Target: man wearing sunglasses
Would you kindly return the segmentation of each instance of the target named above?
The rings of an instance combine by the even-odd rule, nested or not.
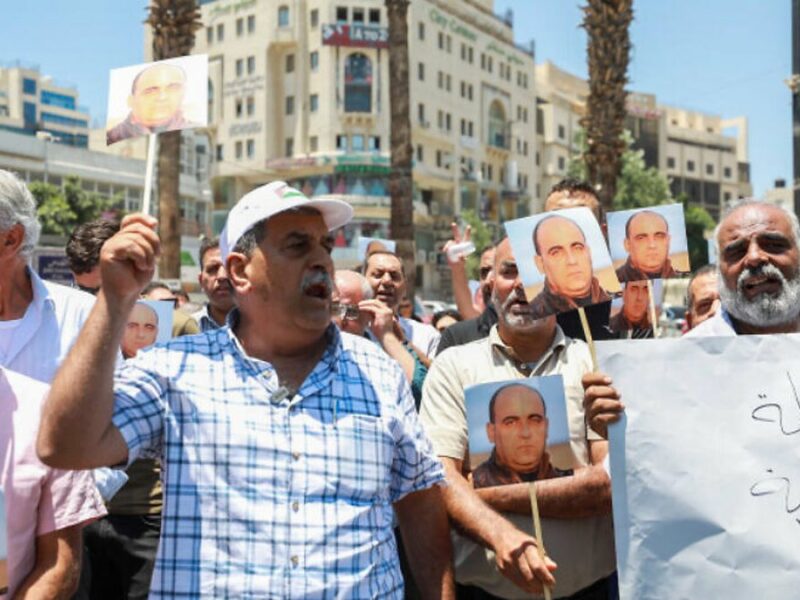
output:
[[[371,287],[364,276],[354,271],[344,270],[336,270],[335,275],[335,290],[333,296],[332,315],[334,323],[344,332],[369,338],[378,343],[385,352],[399,363],[410,384],[417,408],[421,399],[422,385],[427,374],[427,367],[420,357],[421,353],[405,338],[392,310],[383,302],[374,298]]]

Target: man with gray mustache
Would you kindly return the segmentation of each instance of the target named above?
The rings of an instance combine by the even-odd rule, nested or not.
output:
[[[138,355],[114,374],[114,358],[130,308],[153,273],[159,246],[155,220],[145,215],[127,215],[119,233],[106,242],[101,253],[102,284],[95,307],[56,380],[43,412],[37,450],[43,462],[69,468],[106,465],[123,466],[144,455],[161,460],[164,501],[161,536],[149,598],[403,598],[404,586],[393,529],[395,514],[416,583],[425,598],[453,598],[452,553],[447,520],[439,486],[444,483],[443,471],[420,424],[408,384],[399,365],[363,338],[341,335],[331,321],[333,231],[346,224],[353,214],[350,205],[340,200],[311,200],[281,181],[248,192],[229,213],[220,241],[221,258],[237,304],[223,327],[180,338]]]
[[[715,239],[717,243],[720,309],[715,315],[687,333],[685,337],[786,333],[800,332],[800,225],[795,214],[777,206],[755,201],[746,201],[731,209],[715,230]],[[601,373],[592,373],[584,376],[585,400],[587,416],[594,430],[605,437],[608,424],[617,421],[624,409],[619,394],[608,377]]]

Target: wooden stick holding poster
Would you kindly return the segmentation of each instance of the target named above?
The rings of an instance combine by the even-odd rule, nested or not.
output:
[[[535,482],[529,482],[529,492],[531,504],[534,528],[535,536],[537,543],[538,551],[540,559],[544,562],[546,554],[544,547],[541,522],[539,513],[538,504],[535,487]],[[549,587],[543,585],[543,591],[545,600],[551,600],[552,596]]]
[[[147,215],[150,215],[154,166],[157,154],[157,134],[149,134],[148,145],[144,187],[141,212]]]
[[[586,342],[589,346],[590,352],[591,354],[593,371],[598,371],[598,366],[595,345],[584,307],[580,307],[578,311]]]

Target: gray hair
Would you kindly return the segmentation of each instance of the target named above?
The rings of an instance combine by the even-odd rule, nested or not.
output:
[[[249,258],[255,250],[256,247],[261,244],[266,237],[267,222],[272,217],[268,217],[257,222],[244,232],[237,241],[231,251],[243,254]],[[299,206],[283,211],[277,214],[288,213],[306,215],[321,215],[322,213],[316,208],[305,206]]]
[[[11,172],[0,169],[0,231],[7,231],[18,224],[22,225],[25,232],[24,239],[19,251],[20,255],[26,258],[31,256],[38,242],[41,228],[37,218],[37,209],[35,200],[24,182]]]
[[[365,300],[373,298],[373,291],[371,286],[365,276],[358,272],[353,270],[336,270],[334,276],[335,284],[337,289],[346,276],[354,276],[358,281],[361,289],[362,299]]]
[[[732,204],[725,210],[719,223],[714,229],[713,236],[717,253],[717,263],[719,266],[721,255],[721,248],[719,238],[722,222],[732,213],[741,208],[749,206],[771,206],[783,212],[789,221],[791,226],[796,246],[800,248],[800,223],[796,214],[780,205],[772,204],[752,198],[745,198]]]

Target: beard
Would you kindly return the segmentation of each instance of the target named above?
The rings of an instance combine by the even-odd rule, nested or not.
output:
[[[514,288],[505,300],[501,303],[494,288],[492,295],[492,303],[498,315],[498,318],[507,329],[518,333],[526,332],[529,333],[534,333],[543,327],[547,326],[549,317],[545,317],[540,319],[534,318],[530,303],[527,301],[523,288],[518,286]],[[519,304],[520,308],[512,312],[512,307]]]
[[[728,289],[720,275],[719,282],[720,301],[725,310],[738,320],[753,326],[766,327],[783,325],[792,322],[800,315],[800,272],[796,272],[788,281],[778,268],[770,264],[766,264],[752,269],[748,268],[744,269],[737,279],[736,290]],[[756,276],[764,276],[779,280],[781,284],[781,290],[776,294],[762,293],[755,296],[752,300],[748,300],[745,294],[745,281]]]

